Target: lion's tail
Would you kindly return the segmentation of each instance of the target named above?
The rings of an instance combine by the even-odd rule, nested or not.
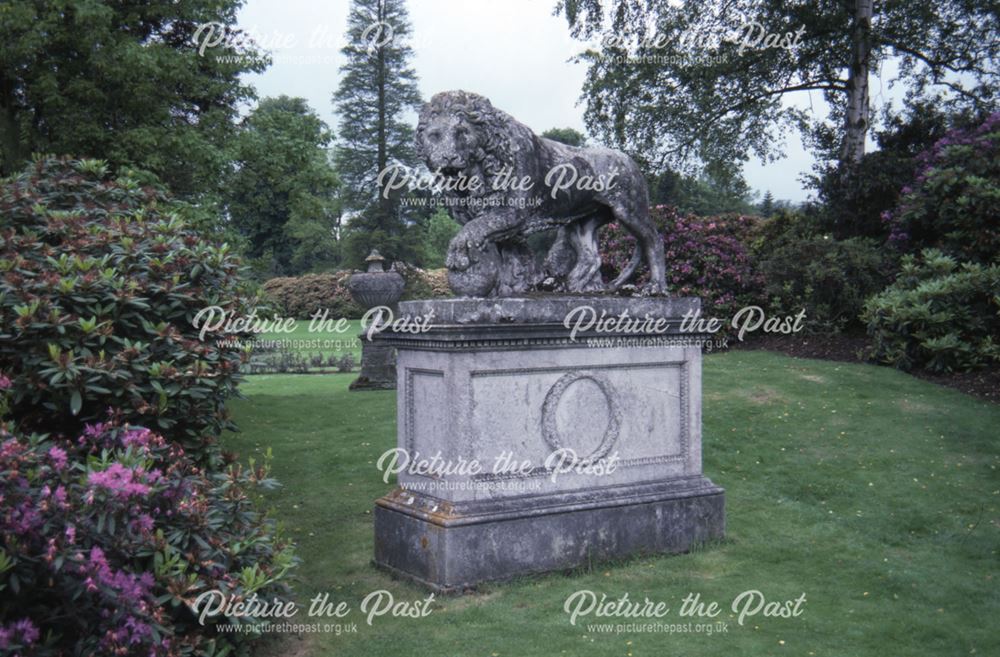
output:
[[[637,242],[630,261],[620,274],[611,284],[611,290],[616,291],[630,279],[633,275],[641,262],[642,258],[641,246]]]

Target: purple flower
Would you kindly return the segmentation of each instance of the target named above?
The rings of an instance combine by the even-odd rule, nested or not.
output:
[[[156,435],[146,428],[139,428],[126,431],[122,437],[121,441],[124,446],[135,445],[147,447],[154,441]]]
[[[25,618],[15,623],[15,629],[21,633],[22,641],[26,644],[31,644],[38,640],[40,634],[37,628],[30,619]]]
[[[59,508],[65,508],[68,506],[66,489],[63,485],[59,485],[56,489],[53,494],[53,498]]]
[[[144,495],[149,493],[150,487],[138,480],[141,473],[126,467],[119,463],[114,463],[105,470],[98,472],[91,472],[88,477],[88,483],[95,487],[105,488],[121,499],[126,499],[134,495]]]
[[[143,513],[129,523],[134,532],[145,532],[152,531],[154,525],[152,517],[149,514]]]
[[[57,470],[61,470],[66,466],[67,460],[67,455],[66,451],[58,447],[53,447],[48,450],[48,455]]]
[[[112,424],[108,422],[92,424],[86,424],[83,433],[80,437],[78,443],[83,444],[89,440],[93,441],[101,437],[111,428]]]

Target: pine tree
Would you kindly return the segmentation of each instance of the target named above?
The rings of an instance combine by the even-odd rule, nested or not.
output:
[[[390,259],[411,259],[420,246],[406,241],[407,226],[401,215],[398,195],[383,195],[378,185],[378,174],[396,161],[411,166],[416,164],[413,149],[413,129],[402,118],[405,110],[417,108],[421,102],[414,71],[408,65],[413,52],[408,44],[411,28],[404,0],[353,0],[348,19],[347,44],[342,50],[347,62],[341,67],[341,80],[333,99],[340,117],[339,142],[335,152],[337,167],[346,188],[345,201],[351,215],[347,228],[347,254],[349,262],[358,266],[371,248],[377,248]]]
[[[766,218],[772,216],[775,211],[774,198],[772,193],[768,189],[763,198],[759,210],[761,215]]]

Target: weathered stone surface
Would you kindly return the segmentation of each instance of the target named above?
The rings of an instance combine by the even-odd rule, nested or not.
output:
[[[352,390],[379,390],[395,388],[397,383],[396,356],[396,351],[394,347],[369,341],[363,333],[360,337],[362,345],[362,353],[361,366],[359,376],[348,386]]]
[[[651,317],[679,320],[686,312],[697,312],[700,308],[700,299],[689,297],[625,297],[582,295],[540,295],[535,296],[507,297],[486,299],[468,298],[441,299],[406,301],[399,304],[400,315],[420,317],[433,313],[433,324],[438,327],[453,324],[561,324],[572,310],[581,306],[590,306],[599,314],[603,312],[610,317],[618,317],[623,311],[635,318]],[[620,335],[637,335],[626,331]]]
[[[480,466],[398,472],[399,489],[376,503],[376,563],[442,589],[462,588],[483,580],[574,566],[589,556],[621,556],[637,552],[684,551],[694,543],[721,537],[724,532],[723,491],[701,475],[701,336],[680,334],[680,316],[698,308],[698,299],[587,297],[546,297],[535,299],[405,301],[400,312],[415,316],[434,312],[434,324],[424,333],[383,331],[375,341],[398,348],[398,447],[411,460]],[[582,305],[611,317],[663,319],[661,334],[649,335],[627,321],[611,332],[586,331],[574,336],[563,324],[564,315]]]
[[[384,257],[374,249],[366,259],[368,267],[366,272],[357,272],[350,277],[348,285],[349,291],[353,299],[366,310],[376,307],[386,307],[393,313],[405,287],[405,279],[396,271],[385,271],[383,267]],[[395,349],[383,344],[375,344],[362,335],[362,358],[360,374],[350,386],[350,390],[375,390],[396,388],[396,376]]]
[[[471,512],[460,507],[447,514],[414,511],[405,505],[406,492],[379,500],[375,510],[375,563],[393,573],[442,592],[459,592],[484,581],[501,580],[520,575],[566,569],[597,561],[640,554],[685,552],[697,545],[720,539],[725,535],[724,491],[704,479],[688,482],[690,487],[630,487],[617,496],[609,489],[593,495],[589,503],[583,500],[558,504],[547,498],[547,506],[521,504],[502,510]],[[413,506],[429,503],[413,501]]]
[[[459,295],[480,297],[509,296],[537,289],[542,280],[550,277],[559,291],[590,292],[618,289],[631,278],[643,260],[650,270],[648,291],[659,294],[666,293],[663,243],[649,217],[647,183],[637,164],[624,153],[606,148],[573,147],[534,134],[530,129],[491,104],[488,98],[464,91],[449,91],[435,94],[421,110],[416,133],[417,150],[428,168],[440,180],[444,205],[462,228],[449,245],[446,263],[452,288]],[[602,279],[597,230],[610,222],[617,222],[636,238],[635,254],[619,276],[606,287]],[[529,234],[546,230],[559,231],[543,263],[534,262],[525,240]]]

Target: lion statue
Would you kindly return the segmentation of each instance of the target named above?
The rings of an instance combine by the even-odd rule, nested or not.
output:
[[[449,246],[446,262],[451,289],[462,296],[506,296],[542,288],[570,292],[604,291],[597,232],[605,223],[618,222],[636,238],[636,248],[629,263],[609,287],[615,291],[628,281],[644,258],[650,272],[647,293],[666,293],[663,243],[649,219],[647,185],[635,162],[621,152],[604,148],[577,148],[535,135],[531,130],[491,104],[488,98],[462,90],[437,93],[421,110],[416,133],[417,151],[434,177],[434,183],[450,213],[462,227]],[[557,229],[558,233],[543,263],[537,263],[525,239],[533,233]]]

